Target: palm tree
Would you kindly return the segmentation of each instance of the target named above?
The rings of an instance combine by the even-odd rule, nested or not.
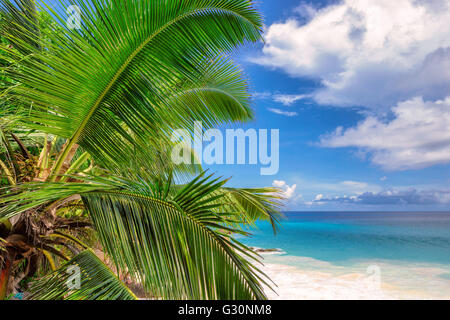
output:
[[[202,121],[206,127],[253,119],[247,82],[241,71],[229,57],[229,53],[244,44],[261,40],[262,19],[251,0],[70,0],[54,10],[44,4],[38,11],[33,0],[1,0],[3,40],[0,54],[2,119],[0,123],[2,147],[0,161],[5,186],[0,192],[0,298],[4,298],[18,282],[33,277],[29,299],[136,299],[123,281],[125,274],[141,284],[151,297],[170,299],[265,299],[263,285],[270,282],[256,267],[260,257],[236,239],[235,235],[249,235],[244,229],[259,219],[269,220],[276,231],[279,216],[280,195],[276,189],[241,189],[225,187],[226,180],[208,175],[198,167],[173,165],[170,160],[171,141],[170,134],[175,128],[192,131],[193,121]],[[65,7],[76,4],[81,10],[81,27],[72,30],[66,23]],[[72,276],[66,271],[73,266],[81,273],[80,287],[67,286]],[[91,247],[98,241],[107,258],[100,259]]]

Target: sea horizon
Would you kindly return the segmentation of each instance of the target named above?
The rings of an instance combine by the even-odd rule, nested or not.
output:
[[[277,251],[268,252],[258,249],[263,258],[264,270],[278,285],[277,295],[268,293],[272,299],[419,299],[449,299],[450,292],[450,212],[389,212],[385,211],[373,212],[325,211],[321,212],[301,211],[288,211],[276,236],[268,223],[259,222],[251,237],[241,240],[246,244],[254,248],[277,249]],[[368,281],[379,281],[376,291],[367,289]]]

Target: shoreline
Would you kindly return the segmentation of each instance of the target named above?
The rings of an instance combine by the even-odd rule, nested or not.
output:
[[[276,293],[265,286],[265,291],[269,300],[411,300],[415,299],[424,300],[431,299],[450,300],[450,279],[444,279],[450,271],[450,266],[403,263],[391,261],[362,261],[345,266],[337,265],[328,262],[306,257],[288,256],[284,252],[265,249],[269,251],[258,253],[264,258],[263,265],[260,269],[278,286],[273,288]]]
[[[397,298],[387,294],[376,288],[370,288],[370,284],[366,282],[364,276],[357,274],[350,274],[342,276],[334,276],[320,271],[314,272],[301,270],[293,266],[273,264],[266,264],[261,270],[268,275],[277,286],[273,288],[275,292],[266,287],[265,290],[269,300],[391,300]]]

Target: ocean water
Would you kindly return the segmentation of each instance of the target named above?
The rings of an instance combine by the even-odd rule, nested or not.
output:
[[[288,254],[296,256],[304,256],[335,263],[344,263],[349,260],[356,259],[392,259],[404,261],[450,263],[450,213],[353,213],[335,213],[331,212],[309,213],[291,212],[285,214],[286,220],[282,221],[279,233],[274,237],[271,226],[267,223],[257,223],[257,230],[252,231],[253,236],[245,241],[248,245],[265,248],[280,248]]]
[[[263,254],[265,264],[273,264],[294,267],[297,271],[314,272],[312,278],[317,282],[320,278],[319,273],[327,279],[349,279],[352,275],[359,279],[375,267],[380,270],[385,289],[391,298],[441,298],[445,299],[450,298],[450,212],[431,212],[427,213],[405,212],[400,213],[376,212],[338,212],[290,212],[285,214],[285,219],[281,224],[281,229],[276,236],[268,223],[257,223],[257,230],[251,230],[252,237],[240,240],[250,246],[264,248],[277,248],[282,251],[277,254]],[[304,278],[298,285],[305,285]],[[345,287],[351,284],[339,282]],[[296,289],[290,288],[291,295]],[[288,281],[288,285],[295,286]],[[302,297],[306,297],[304,291]]]

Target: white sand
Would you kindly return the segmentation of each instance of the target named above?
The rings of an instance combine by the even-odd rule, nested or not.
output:
[[[280,256],[264,256],[272,263],[266,263],[262,269],[278,287],[274,287],[276,293],[266,288],[269,299],[275,300],[279,299],[288,300],[345,300],[349,299],[366,300],[393,299],[450,299],[450,280],[439,277],[450,270],[432,266],[397,264],[384,261],[370,261],[356,263],[349,266],[336,266],[329,263],[308,258]],[[272,262],[281,261],[286,261],[287,258],[289,262],[295,261],[296,267]]]

